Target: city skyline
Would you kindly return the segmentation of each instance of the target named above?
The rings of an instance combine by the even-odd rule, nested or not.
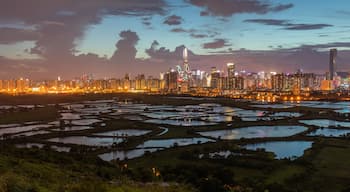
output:
[[[44,1],[14,1],[2,0],[0,11],[0,79],[24,77],[35,79],[47,79],[58,76],[68,79],[84,74],[94,74],[98,78],[122,77],[126,72],[135,76],[142,73],[155,76],[177,65],[182,65],[183,48],[188,47],[188,59],[192,69],[199,69],[208,71],[214,66],[221,70],[226,69],[226,63],[232,62],[236,64],[236,70],[261,71],[294,72],[300,68],[307,72],[323,73],[329,70],[329,48],[337,48],[337,71],[348,71],[350,62],[350,38],[347,34],[350,30],[346,19],[350,14],[345,8],[350,4],[344,0],[316,2],[304,2],[299,0],[281,1],[239,0],[224,1],[198,0],[174,1],[151,0],[146,3],[139,1],[77,1],[73,3],[69,1],[52,2]]]

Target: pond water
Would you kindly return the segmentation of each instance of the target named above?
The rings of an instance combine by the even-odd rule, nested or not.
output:
[[[0,129],[0,135],[8,134],[12,134],[17,133],[29,131],[40,130],[40,129],[52,127],[52,125],[44,124],[38,124],[40,125],[36,125],[20,126],[8,128]]]
[[[214,142],[215,141],[210,139],[204,138],[176,138],[174,139],[168,139],[150,140],[146,141],[142,144],[137,146],[136,148],[167,148],[174,147],[174,145],[180,146],[184,146],[193,144],[197,144],[210,142]]]
[[[147,123],[161,124],[165,124],[179,126],[201,126],[214,125],[218,123],[210,122],[200,121],[188,119],[178,120],[164,119],[166,120],[154,119],[150,119],[143,121]]]
[[[52,132],[44,130],[40,130],[38,131],[32,131],[20,133],[12,135],[10,136],[13,137],[25,137],[37,135],[42,134],[47,134]]]
[[[16,108],[16,106],[4,105],[0,105],[0,110],[6,110],[14,108]]]
[[[40,148],[40,149],[44,147],[46,145],[39,143],[26,143],[22,144],[16,144],[15,146],[18,148],[33,148],[37,147],[35,148]],[[59,152],[69,152],[71,148],[70,147],[66,147],[51,145],[50,147],[51,149],[56,151]]]
[[[93,127],[89,126],[73,126],[69,127],[62,127],[54,129],[51,130],[55,131],[75,131],[84,130],[93,129]]]
[[[124,119],[132,120],[133,121],[143,121],[144,119],[144,118],[138,115],[126,115],[128,116],[123,116]]]
[[[242,147],[247,149],[250,150],[265,149],[265,151],[272,152],[276,155],[275,158],[277,159],[281,159],[288,158],[295,159],[303,155],[305,150],[311,148],[312,146],[312,142],[310,141],[278,141],[276,142],[266,142],[243,145]]]
[[[349,134],[350,134],[350,129],[337,129],[325,128],[322,128],[318,129],[306,135],[311,136],[316,136],[333,137],[338,137],[345,136]]]
[[[221,122],[232,122],[233,120],[232,116],[219,115],[213,114],[215,115],[210,115],[205,117],[201,117],[201,120],[207,121],[220,123]]]
[[[61,114],[61,119],[64,120],[76,120],[81,119],[80,115],[79,114],[69,113],[61,113],[60,116]]]
[[[146,149],[135,149],[124,151],[114,151],[107,153],[103,153],[105,154],[98,155],[101,159],[105,161],[118,160],[132,159],[134,158],[143,156],[146,152],[154,152],[161,149],[157,148],[148,148]]]
[[[294,135],[302,132],[307,130],[307,128],[303,126],[253,126],[251,127],[239,128],[227,130],[208,131],[206,132],[199,132],[202,136],[206,136],[216,138],[220,138],[226,140],[231,140],[245,138],[255,138],[276,137],[286,137]]]
[[[53,145],[51,146],[50,147],[50,148],[58,152],[70,152],[71,147],[70,149],[70,147],[57,146]]]
[[[78,120],[73,120],[72,123],[73,125],[84,126],[91,125],[95,123],[101,122],[101,120],[97,119],[82,119]]]
[[[44,146],[44,144],[38,143],[26,143],[24,144],[16,144],[15,146],[18,148],[35,148],[33,147],[39,148],[43,148]]]
[[[327,128],[330,127],[346,127],[350,128],[350,122],[345,122],[333,120],[325,119],[315,119],[311,120],[300,120],[299,122],[307,125],[311,125],[321,127]]]
[[[255,105],[251,105],[251,107],[263,108],[267,108],[280,109],[291,108],[295,106],[288,104],[257,104]]]
[[[153,131],[148,130],[132,129],[124,129],[122,130],[118,130],[105,132],[97,133],[96,133],[92,135],[103,136],[112,136],[110,137],[117,136],[139,136],[147,134]]]
[[[20,124],[2,124],[1,126],[0,124],[0,128],[8,128],[13,127],[20,126]]]
[[[269,117],[299,117],[303,115],[301,113],[293,112],[275,112],[277,113],[270,114]]]
[[[119,138],[102,138],[96,137],[78,136],[69,136],[71,137],[56,138],[48,139],[47,141],[59,143],[68,144],[84,145],[91,146],[109,146],[113,144],[114,143],[119,143],[123,142],[123,139]]]

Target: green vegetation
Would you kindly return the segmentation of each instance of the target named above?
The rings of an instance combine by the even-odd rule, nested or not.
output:
[[[13,148],[9,146],[2,146],[0,157],[0,192],[44,192],[48,191],[67,192],[116,192],[139,191],[150,191],[154,192],[173,191],[192,191],[191,188],[177,184],[148,183],[150,184],[131,181],[123,176],[121,168],[118,166],[111,165],[100,160],[95,157],[84,154],[68,154],[55,152],[47,150],[33,149],[22,150]]]
[[[42,121],[51,121],[57,119],[58,115],[57,108],[53,107],[39,107],[41,108],[25,109],[16,109],[9,112],[6,112],[0,115],[0,124],[23,123],[25,122]]]

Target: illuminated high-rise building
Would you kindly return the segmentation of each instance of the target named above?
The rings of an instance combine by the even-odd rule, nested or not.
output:
[[[227,63],[227,70],[228,74],[227,79],[228,80],[227,84],[228,82],[227,87],[228,89],[232,89],[234,88],[235,80],[235,64],[233,63]]]
[[[227,63],[227,65],[228,77],[231,78],[235,76],[235,64],[233,63]]]
[[[221,73],[220,70],[217,70],[216,67],[212,67],[211,70],[211,76],[210,87],[216,89],[214,88],[219,88],[220,82],[219,84],[220,76],[221,76],[220,73]]]
[[[335,67],[336,61],[335,61],[337,54],[337,49],[332,49],[330,50],[329,71],[329,79],[327,80],[334,80],[334,77],[336,74],[335,75],[336,71],[335,72],[336,65]]]

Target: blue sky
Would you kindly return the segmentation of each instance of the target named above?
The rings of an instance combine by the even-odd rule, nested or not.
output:
[[[339,55],[339,62],[342,70],[349,70],[345,67],[350,64],[348,50],[350,46],[350,24],[348,23],[350,2],[346,0],[323,1],[315,0],[244,0],[150,0],[146,1],[134,0],[91,0],[87,1],[79,0],[72,2],[68,0],[45,2],[40,4],[34,0],[23,1],[17,0],[1,0],[0,15],[0,66],[4,66],[0,76],[6,76],[6,69],[10,75],[19,74],[26,76],[40,76],[45,77],[54,74],[67,74],[67,78],[82,73],[95,73],[99,76],[111,76],[131,72],[130,65],[137,69],[144,69],[148,73],[158,73],[171,67],[181,61],[181,52],[178,47],[185,45],[193,54],[192,67],[208,69],[212,65],[222,66],[226,62],[230,60],[240,64],[247,70],[260,69],[283,71],[291,64],[284,61],[286,57],[306,69],[313,69],[315,65],[322,65],[321,69],[325,68],[328,48],[337,48],[342,51]],[[158,46],[150,47],[155,40]],[[81,66],[87,70],[80,72]],[[113,67],[118,72],[110,72]]]
[[[222,17],[201,17],[199,14],[201,8],[190,6],[187,3],[179,1],[175,3],[168,1],[168,3],[174,6],[168,15],[176,14],[182,17],[183,21],[181,27],[188,29],[206,30],[207,25],[221,33],[216,38],[223,38],[228,40],[232,44],[231,49],[268,50],[281,46],[288,48],[296,47],[305,44],[324,43],[342,41],[349,37],[350,26],[347,15],[340,11],[345,11],[344,8],[350,5],[349,1],[342,0],[336,1],[320,1],[312,0],[306,1],[300,0],[288,1],[272,1],[275,3],[294,3],[294,8],[280,12],[264,14],[239,14],[228,17],[226,17],[227,21],[221,21]],[[98,25],[92,26],[87,30],[84,38],[79,44],[77,49],[84,53],[92,52],[101,55],[111,56],[115,48],[115,43],[120,39],[115,33],[128,29],[132,31],[143,32],[137,47],[139,51],[136,57],[148,57],[144,50],[150,46],[153,40],[157,40],[162,46],[173,49],[180,44],[184,44],[189,47],[193,51],[199,54],[208,54],[209,50],[204,50],[201,46],[203,39],[195,39],[186,34],[168,32],[172,29],[178,26],[169,26],[163,24],[164,16],[160,15],[156,15],[151,18],[152,24],[151,29],[143,25],[141,19],[137,17],[121,16],[108,16]],[[333,27],[315,30],[302,30],[294,31],[281,29],[281,27],[275,26],[261,25],[254,23],[245,23],[244,20],[257,18],[262,19],[276,19],[289,20],[295,23],[303,23],[307,24],[324,23],[334,25]],[[205,38],[206,42],[212,40],[213,38]]]

